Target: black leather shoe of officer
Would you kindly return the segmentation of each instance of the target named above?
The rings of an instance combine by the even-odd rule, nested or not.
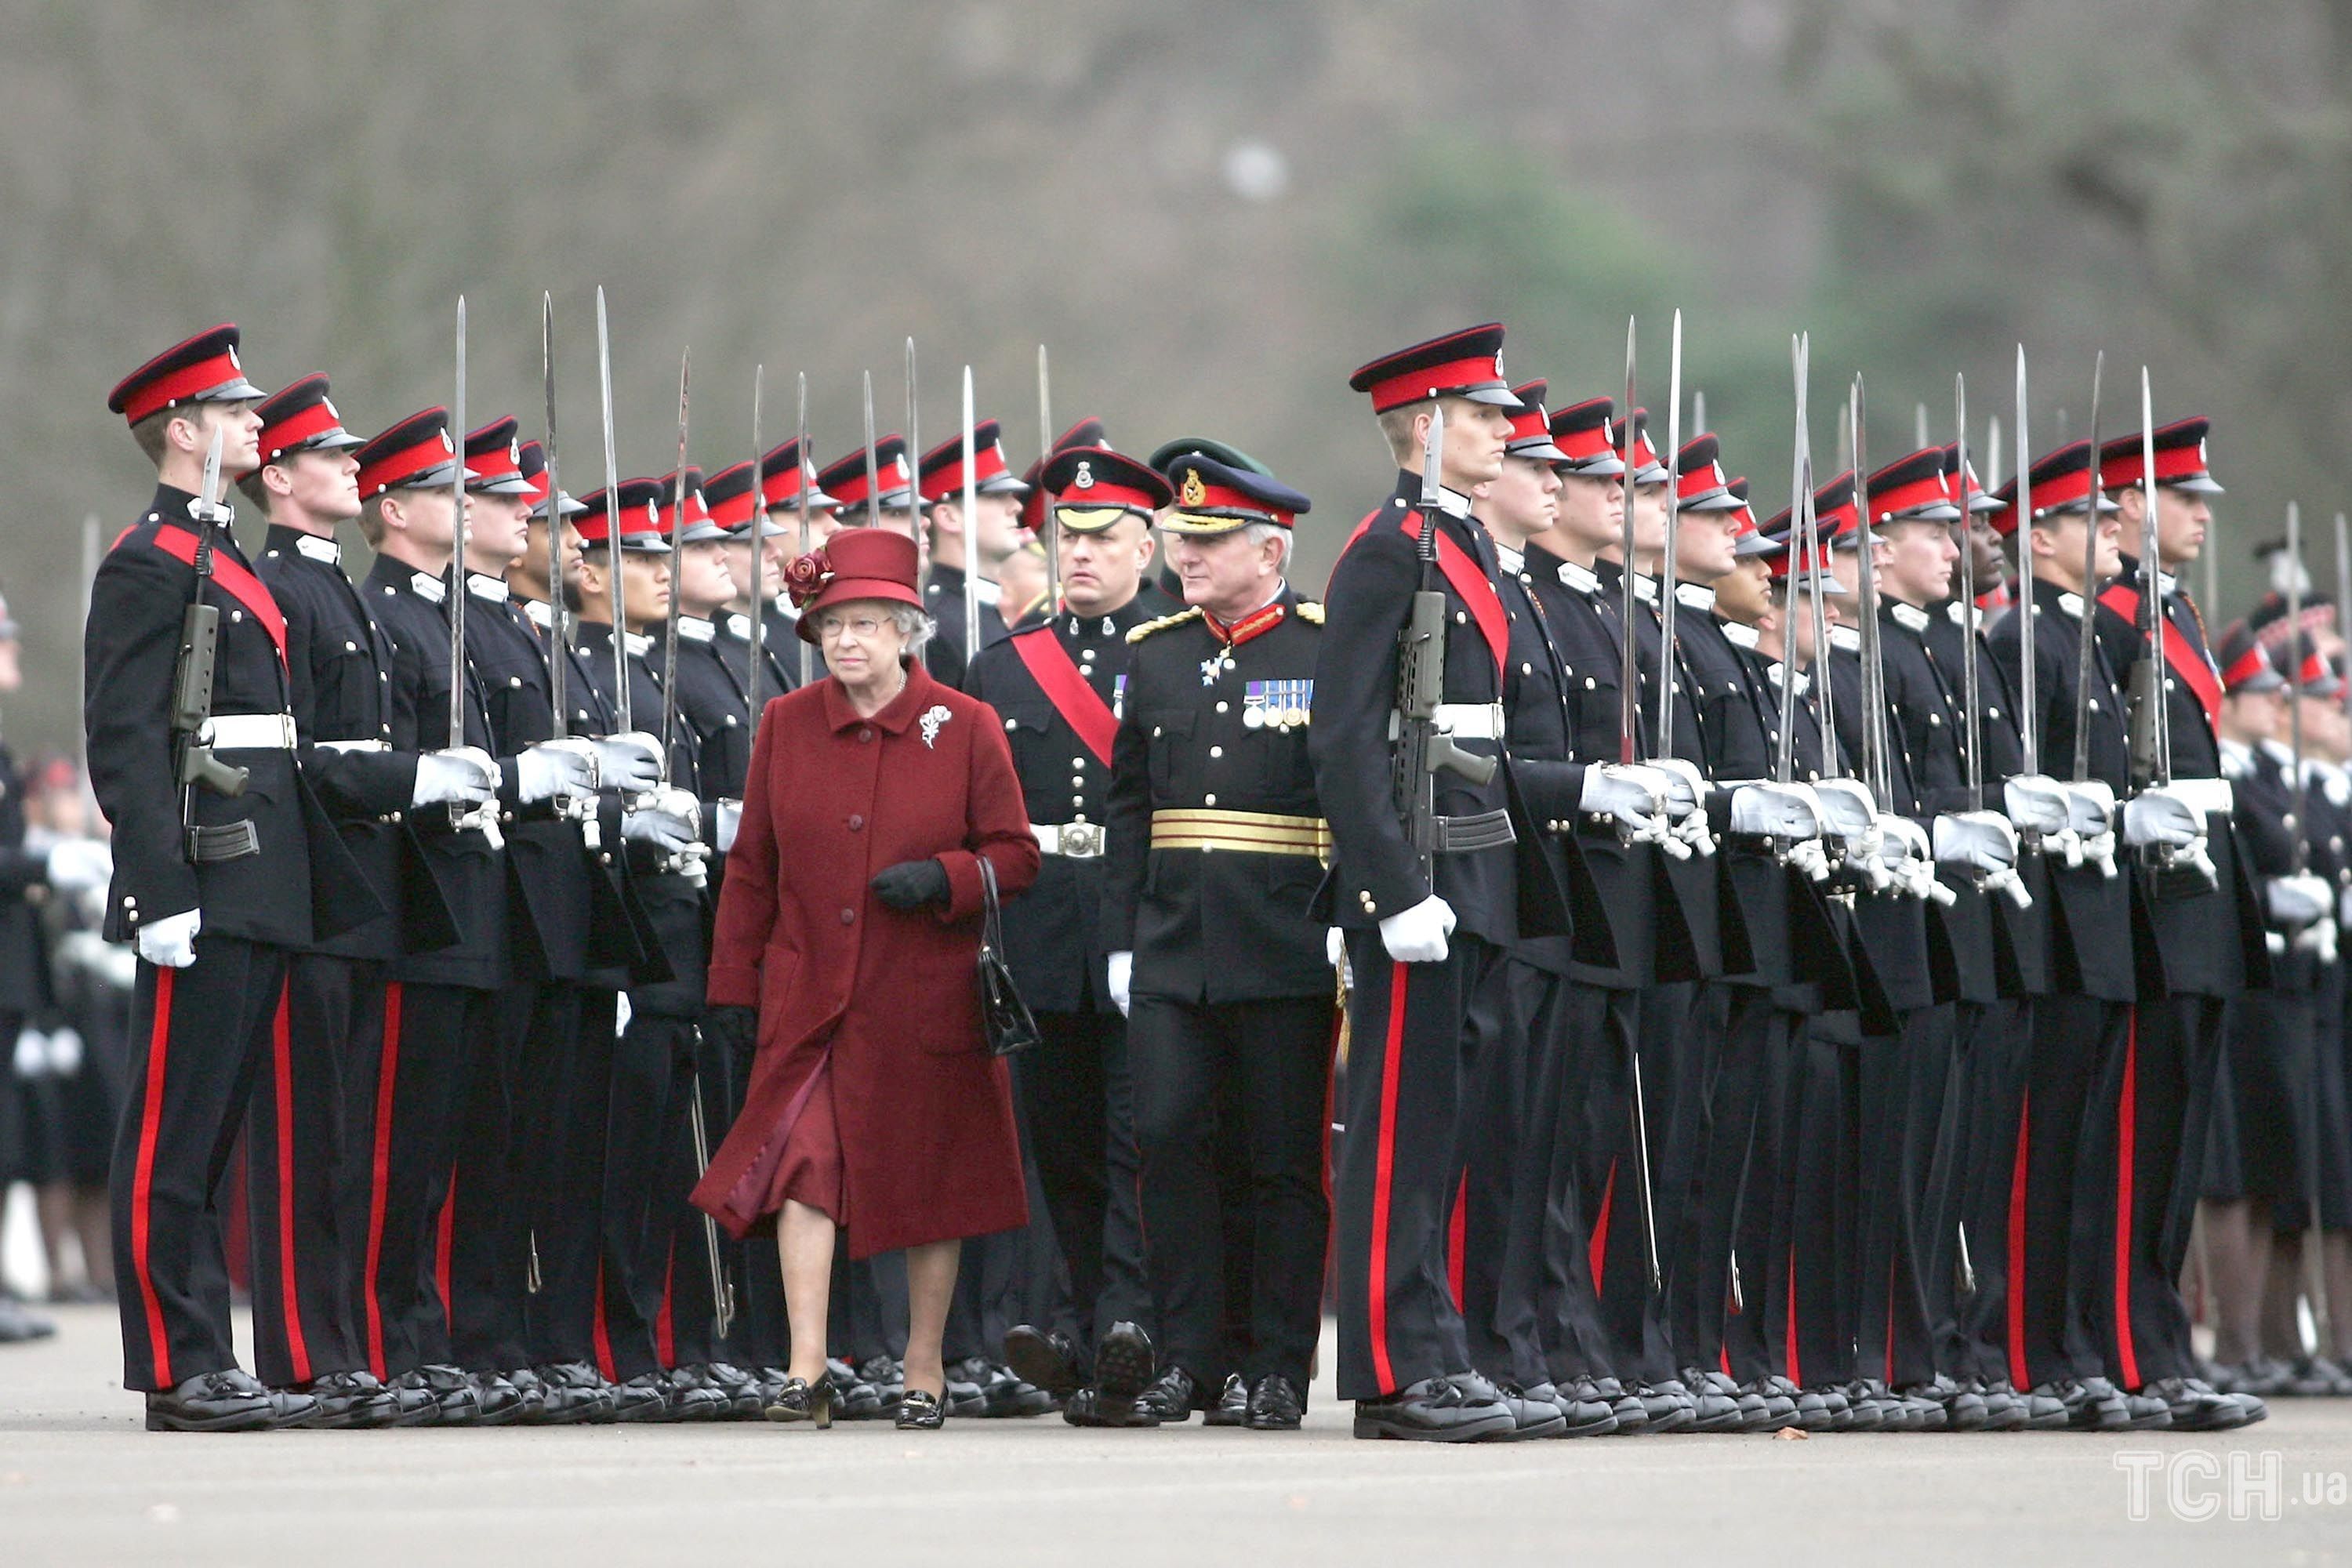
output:
[[[968,1361],[947,1364],[944,1370],[944,1393],[942,1405],[947,1414],[961,1418],[979,1418],[986,1414],[987,1399],[982,1379],[965,1374]]]
[[[672,1423],[712,1421],[725,1418],[731,1404],[730,1394],[709,1376],[709,1367],[690,1366],[673,1369],[658,1374],[665,1396],[666,1407],[663,1418]]]
[[[768,1397],[768,1390],[757,1373],[724,1362],[715,1362],[695,1368],[706,1384],[718,1390],[727,1400],[726,1407],[719,1418],[728,1420],[755,1420],[761,1418]]]
[[[2131,1415],[2120,1393],[2104,1378],[2069,1379],[2036,1385],[2033,1394],[2053,1395],[2062,1401],[2067,1413],[2067,1426],[2075,1430],[2121,1431],[2127,1426]]]
[[[1737,1385],[1721,1372],[1706,1373],[1695,1368],[1685,1369],[1679,1382],[1693,1399],[1694,1422],[1685,1429],[1704,1433],[1733,1432],[1742,1430],[1748,1418],[1738,1401]]]
[[[1239,1373],[1228,1373],[1215,1400],[1211,1403],[1203,1416],[1204,1425],[1211,1426],[1245,1426],[1248,1423],[1254,1390]]]
[[[2006,1391],[2019,1409],[2020,1429],[2041,1431],[2066,1429],[2071,1424],[2071,1412],[2051,1384],[2044,1384],[2021,1393],[2005,1381],[1999,1387]]]
[[[169,1390],[146,1394],[145,1427],[151,1431],[231,1432],[267,1429],[279,1423],[281,1405],[275,1394],[239,1369],[234,1368],[188,1378]],[[305,1395],[299,1397],[304,1406],[315,1411],[316,1403]]]
[[[2168,1429],[2173,1424],[2169,1401],[2164,1395],[2143,1389],[2138,1391],[2123,1391],[2122,1394],[2129,1417],[2128,1430],[2138,1431]]]
[[[1024,1323],[1007,1331],[1003,1345],[1004,1360],[1016,1377],[1045,1393],[1055,1400],[1065,1400],[1086,1384],[1086,1368],[1074,1342],[1066,1334],[1044,1331]]]
[[[1562,1415],[1563,1428],[1553,1436],[1564,1437],[1607,1436],[1616,1430],[1616,1418],[1612,1405],[1600,1400],[1581,1400],[1570,1390],[1551,1383],[1544,1383],[1525,1389],[1526,1397],[1551,1405]]]
[[[521,1407],[516,1422],[521,1425],[543,1425],[547,1399],[546,1384],[536,1371],[527,1366],[508,1371],[503,1375],[516,1390],[521,1401]]]
[[[402,1426],[461,1426],[472,1424],[478,1410],[475,1389],[464,1372],[453,1366],[436,1364],[415,1368],[391,1380],[391,1386],[402,1393],[403,1412],[394,1424]]]
[[[2139,1394],[2163,1400],[2170,1412],[2172,1428],[2188,1431],[2230,1430],[2247,1424],[2246,1414],[2236,1399],[2189,1379],[2176,1377],[2158,1380],[2145,1385]]]
[[[318,1429],[364,1429],[389,1426],[399,1414],[399,1406],[392,1393],[371,1373],[362,1369],[325,1373],[313,1380],[304,1392],[316,1403],[316,1410],[305,1424]]]
[[[2025,1405],[2004,1378],[1995,1381],[1971,1380],[1963,1386],[1981,1398],[1987,1412],[1982,1431],[2011,1431],[2023,1429],[2027,1421]]]
[[[4,1295],[0,1295],[0,1344],[24,1342],[52,1337],[57,1331],[54,1322],[31,1311],[20,1303]]]
[[[1451,1378],[1433,1377],[1419,1381],[1378,1399],[1357,1401],[1352,1429],[1355,1437],[1430,1441],[1475,1441],[1507,1436],[1518,1430],[1517,1416],[1497,1399],[1481,1396]]]
[[[1016,1376],[1008,1367],[975,1354],[948,1367],[951,1395],[956,1383],[971,1384],[981,1394],[981,1407],[971,1414],[988,1418],[1024,1417],[1046,1413],[1054,1407],[1054,1396]],[[966,1413],[951,1400],[950,1414],[960,1415]]]
[[[1457,1374],[1455,1379],[1472,1397],[1497,1399],[1511,1414],[1516,1426],[1511,1432],[1496,1435],[1491,1441],[1512,1441],[1546,1438],[1565,1436],[1566,1420],[1551,1399],[1533,1399],[1516,1383],[1493,1381],[1477,1373]]]
[[[1989,1406],[1979,1392],[1940,1373],[1928,1383],[1908,1386],[1903,1391],[1906,1395],[1927,1399],[1936,1404],[1944,1414],[1941,1426],[1930,1428],[1958,1432],[1984,1430],[1989,1421]]]
[[[1670,1433],[1683,1431],[1692,1426],[1697,1417],[1696,1403],[1690,1391],[1676,1379],[1665,1379],[1658,1382],[1633,1384],[1630,1392],[1642,1402],[1653,1431]]]
[[[1074,1392],[1064,1404],[1063,1415],[1067,1424],[1080,1427],[1127,1428],[1156,1427],[1160,1423],[1158,1415],[1138,1399],[1112,1398],[1089,1386]]]
[[[608,1385],[614,1397],[613,1420],[623,1423],[647,1423],[661,1422],[668,1418],[668,1397],[661,1373],[650,1371],[623,1382]]]
[[[891,1419],[903,1394],[903,1365],[888,1356],[876,1355],[856,1367],[849,1386],[844,1391],[838,1412],[845,1420]]]
[[[1794,1396],[1794,1411],[1791,1424],[1799,1429],[1810,1433],[1828,1432],[1835,1428],[1835,1415],[1825,1392],[1819,1389],[1800,1389]]]
[[[469,1373],[468,1377],[475,1394],[477,1411],[475,1421],[481,1426],[501,1426],[516,1424],[523,1414],[524,1403],[520,1391],[502,1374],[494,1373]]]
[[[526,1411],[525,1424],[552,1426],[580,1424],[591,1421],[607,1407],[604,1381],[595,1367],[587,1363],[545,1363],[531,1369],[541,1387],[541,1402],[536,1415]]]
[[[1262,1431],[1289,1431],[1300,1428],[1307,1402],[1302,1389],[1286,1375],[1270,1373],[1247,1390],[1245,1421],[1249,1429]],[[1228,1394],[1238,1380],[1238,1374],[1228,1383]]]
[[[1137,1400],[1151,1384],[1157,1373],[1155,1352],[1148,1335],[1134,1322],[1123,1321],[1114,1323],[1097,1346],[1094,1385],[1098,1395],[1103,1401]]]
[[[1165,1370],[1136,1401],[1138,1405],[1150,1410],[1163,1425],[1185,1424],[1192,1418],[1197,1386],[1191,1374],[1180,1367],[1172,1366]]]

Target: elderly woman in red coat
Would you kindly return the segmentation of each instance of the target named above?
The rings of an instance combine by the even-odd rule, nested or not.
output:
[[[712,1027],[736,1037],[756,1027],[757,1050],[745,1104],[693,1196],[736,1237],[776,1225],[791,1329],[791,1375],[769,1416],[829,1422],[825,1318],[835,1233],[845,1229],[853,1259],[905,1248],[910,1296],[901,1426],[938,1426],[945,1388],[940,1341],[962,1238],[1025,1224],[1024,1185],[1004,1062],[985,1052],[974,984],[985,858],[1003,898],[1027,888],[1040,863],[1000,719],[987,705],[933,681],[915,655],[929,626],[916,585],[916,548],[906,535],[860,529],[841,532],[788,571],[803,636],[823,648],[829,678],[769,702],[761,719],[717,918],[709,982]]]

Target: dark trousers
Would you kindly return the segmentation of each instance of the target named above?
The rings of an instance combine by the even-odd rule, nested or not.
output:
[[[526,1040],[526,1078],[541,1090],[521,1105],[521,1145],[538,1289],[526,1302],[527,1340],[532,1365],[593,1363],[605,1127],[615,1034],[616,994],[602,987],[551,985],[539,997]]]
[[[1547,1375],[1553,1382],[1615,1375],[1616,1353],[1602,1318],[1596,1277],[1604,1278],[1612,1248],[1633,1243],[1625,1267],[1645,1269],[1628,1091],[1628,1059],[1637,1033],[1641,994],[1522,970],[1518,1011],[1550,1042],[1559,1074],[1550,1109],[1550,1170],[1546,1190],[1538,1307]],[[1621,1178],[1627,1208],[1622,1235],[1614,1226]]]
[[[1594,1281],[1618,1375],[1634,1384],[1670,1380],[1678,1374],[1668,1331],[1664,1289],[1674,1237],[1685,1209],[1697,1151],[1696,1103],[1703,1087],[1706,1052],[1694,1015],[1696,986],[1677,983],[1646,988],[1640,996],[1636,1037],[1618,1049],[1597,1109],[1596,1148],[1616,1150],[1613,1173],[1602,1178],[1603,1203],[1595,1221]],[[1648,1212],[1644,1212],[1643,1167],[1635,1152],[1637,1082],[1640,1118],[1647,1135]]]
[[[270,1046],[254,1086],[246,1138],[253,1335],[257,1375],[273,1387],[306,1384],[317,1376],[364,1366],[362,1339],[351,1316],[350,1269],[364,1231],[347,1231],[354,1197],[365,1188],[364,1152],[349,1142],[348,1096],[373,1089],[351,1074],[353,1062],[375,1060],[380,1046],[383,984],[380,964],[362,960],[296,952],[289,955],[270,1028]]]
[[[2178,1291],[2216,1088],[2225,1003],[2215,997],[2181,995],[2148,999],[2131,1012],[2120,1050],[2106,1060],[2094,1100],[2102,1113],[2086,1121],[2083,1216],[2097,1237],[2092,1257],[2095,1273],[2081,1294],[2109,1377],[2130,1389],[2162,1378],[2197,1375],[2187,1307]]]
[[[728,1360],[746,1368],[782,1367],[789,1359],[788,1330],[784,1312],[780,1254],[773,1239],[756,1237],[730,1247],[735,1268],[736,1310],[728,1344]],[[748,1041],[727,1065],[730,1099],[725,1113],[710,1126],[714,1138],[722,1138],[741,1109],[743,1096],[747,1093],[756,1046]]]
[[[232,937],[200,936],[196,961],[180,971],[139,963],[133,996],[127,1096],[116,1139],[111,1180],[112,1228],[124,1349],[124,1387],[152,1392],[237,1364],[229,1328],[230,1289],[215,1196],[247,1112],[253,1084],[268,1051],[287,961],[284,950]]]
[[[1792,1102],[1801,1090],[1803,1053],[1810,1016],[1784,1005],[1790,993],[1769,993],[1759,1012],[1756,996],[1737,997],[1727,1028],[1727,1074],[1718,1078],[1715,1130],[1736,1140],[1738,1095],[1741,1086],[1752,1084],[1751,1131],[1735,1221],[1737,1258],[1727,1260],[1727,1291],[1736,1283],[1738,1300],[1726,1303],[1717,1363],[1742,1383],[1786,1373],[1791,1321],[1790,1308],[1799,1145],[1790,1121]]]
[[[1852,1296],[1858,1374],[1899,1387],[1932,1381],[1937,1366],[1926,1285],[1937,1241],[1926,1233],[1928,1194],[1951,1058],[1952,1007],[1947,1003],[1906,1011],[1897,1035],[1865,1037],[1856,1058],[1854,1199],[1857,1216]]]
[[[690,1019],[637,1013],[615,1041],[605,1108],[596,1331],[597,1362],[606,1378],[624,1382],[660,1368],[656,1331],[669,1266],[671,1205],[659,1192],[675,1121],[682,1121],[694,1068],[694,1027]]]
[[[378,1377],[394,1377],[423,1365],[446,1363],[451,1353],[447,1327],[447,1194],[461,1141],[461,1109],[494,1034],[499,994],[449,985],[390,982],[385,985],[376,1059],[358,1063],[356,1091],[349,1096],[352,1148],[364,1151],[369,1173],[362,1215],[353,1234],[364,1237],[353,1277],[358,1303],[352,1317],[360,1327],[368,1366]]]
[[[1851,1250],[1853,1224],[1854,1072],[1856,1065],[1852,1015],[1826,1015],[1811,1021],[1792,1069],[1783,1143],[1790,1186],[1789,1249],[1784,1271],[1769,1298],[1774,1311],[1784,1314],[1780,1345],[1784,1374],[1808,1387],[1844,1384],[1855,1376],[1850,1304],[1841,1296],[1842,1258]]]
[[[1349,954],[1355,984],[1350,1005],[1350,1051],[1345,1087],[1345,1131],[1335,1169],[1339,1357],[1338,1394],[1344,1399],[1370,1400],[1425,1379],[1473,1369],[1465,1334],[1450,1280],[1449,1236],[1463,1172],[1462,1121],[1471,1078],[1470,1008],[1501,959],[1500,950],[1457,931],[1445,961],[1404,966],[1390,961],[1376,930],[1348,932]]]
[[[740,1299],[740,1248],[729,1241],[714,1222],[686,1199],[707,1167],[709,1154],[730,1124],[728,1110],[733,1100],[732,1065],[721,1047],[697,1033],[692,1059],[693,1074],[678,1110],[671,1116],[665,1170],[654,1196],[650,1223],[654,1228],[667,1227],[663,1290],[656,1323],[656,1348],[664,1366],[700,1366],[728,1359],[718,1328],[719,1303],[725,1300],[730,1318]],[[694,1116],[698,1095],[701,1119],[698,1131]]]
[[[1143,1244],[1137,1192],[1138,1158],[1126,1022],[1115,1010],[1038,1013],[1041,1044],[1016,1058],[1015,1081],[1026,1112],[1039,1178],[1069,1278],[1080,1337],[1089,1347],[1118,1321],[1133,1321],[1150,1327],[1150,1300],[1144,1276]]]
[[[1206,1005],[1145,994],[1135,998],[1129,1026],[1140,1166],[1140,1199],[1150,1288],[1160,1327],[1163,1362],[1182,1366],[1209,1388],[1237,1370],[1253,1384],[1270,1373],[1289,1377],[1304,1394],[1319,1328],[1321,1281],[1329,1220],[1323,1173],[1334,1002],[1328,996]],[[1246,1287],[1249,1330],[1245,1352],[1227,1343],[1226,1215],[1222,1193],[1220,1102],[1232,1106],[1246,1156],[1250,1272]]]
[[[1769,1081],[1787,1045],[1790,1016],[1775,1005],[1767,988],[1717,984],[1703,991],[1704,1037],[1714,1044],[1715,1061],[1699,1110],[1695,1179],[1675,1241],[1668,1302],[1676,1363],[1710,1372],[1727,1366],[1726,1323],[1735,1294],[1744,1313],[1763,1304],[1760,1294],[1750,1297],[1745,1279],[1735,1286],[1733,1270],[1739,1255],[1743,1216],[1752,1209],[1769,1223],[1752,1229],[1759,1238],[1769,1237],[1769,1220],[1778,1191],[1777,1139],[1757,1137]],[[1761,1375],[1762,1340],[1750,1321],[1748,1364],[1742,1380]],[[1759,1264],[1767,1255],[1769,1239],[1751,1260]]]
[[[524,1107],[544,1089],[530,1073],[534,1062],[530,1039],[542,986],[526,982],[495,994],[488,1034],[478,1041],[461,1115],[462,1134],[449,1190],[447,1291],[453,1360],[476,1372],[509,1371],[530,1364],[526,1323],[534,1237],[530,1170],[523,1162],[541,1152],[530,1146]]]
[[[1966,1227],[1974,1291],[1957,1296],[1955,1332],[1944,1363],[1957,1376],[2006,1383],[2012,1374],[2008,1351],[2012,1200],[2018,1189],[2018,1135],[2029,1077],[2033,1035],[2033,1000],[2019,997],[1986,1006],[1969,1050],[1968,1101],[1958,1199]]]
[[[2010,1220],[2007,1290],[2009,1375],[2021,1389],[2095,1369],[2084,1364],[2087,1340],[2075,1309],[2095,1271],[2092,1261],[2079,1255],[2076,1220],[2084,1148],[2101,1140],[2091,1121],[2105,1119],[2093,1092],[2126,1040],[2130,1005],[2073,995],[2051,995],[2035,1001],[2032,1052],[2020,1113]]]

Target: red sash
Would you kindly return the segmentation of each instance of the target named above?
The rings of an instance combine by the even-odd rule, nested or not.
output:
[[[283,616],[267,586],[242,563],[215,548],[211,562],[213,581],[255,616],[270,637],[283,667],[287,657],[287,632]],[[195,535],[180,528],[159,527],[152,539],[157,547],[193,567],[198,542]]]
[[[1110,762],[1118,721],[1110,710],[1076,668],[1051,626],[1011,639],[1023,662],[1062,719],[1069,725],[1097,759],[1107,765]]]
[[[2210,725],[2217,728],[2222,696],[2220,679],[2210,666],[2167,615],[2162,617],[2163,638],[2167,664],[2187,684],[2200,704]],[[2133,587],[2120,583],[2107,588],[2100,596],[2100,604],[2137,625],[2140,605],[2139,596]]]
[[[1436,564],[1451,587],[1465,603],[1494,658],[1498,679],[1506,668],[1508,645],[1508,617],[1491,578],[1468,553],[1441,529],[1436,537]],[[1408,511],[1400,527],[1407,537],[1418,542],[1423,520],[1420,510]],[[1342,548],[1343,555],[1381,515],[1375,511],[1360,523]]]

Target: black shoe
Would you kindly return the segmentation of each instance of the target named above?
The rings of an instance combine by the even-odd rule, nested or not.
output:
[[[2290,1391],[2295,1395],[2305,1397],[2344,1397],[2352,1394],[2352,1373],[2334,1359],[2323,1356],[2298,1356],[2290,1368]]]
[[[1355,1437],[1448,1442],[1473,1441],[1504,1436],[1518,1430],[1517,1417],[1499,1399],[1484,1396],[1452,1378],[1432,1376],[1377,1399],[1357,1401],[1353,1421]]]
[[[1685,1369],[1680,1382],[1693,1400],[1694,1420],[1685,1429],[1704,1433],[1735,1432],[1744,1429],[1748,1416],[1739,1404],[1738,1386],[1721,1372],[1708,1373],[1695,1369]]]
[[[1572,1391],[1549,1382],[1527,1387],[1524,1394],[1530,1399],[1549,1404],[1562,1416],[1562,1429],[1551,1435],[1563,1437],[1606,1436],[1616,1430],[1616,1417],[1611,1405],[1602,1400],[1580,1400]]]
[[[669,1418],[669,1398],[663,1376],[659,1372],[648,1372],[611,1385],[614,1400],[613,1420],[622,1423],[660,1423]]]
[[[903,1392],[903,1366],[887,1355],[876,1355],[856,1366],[838,1412],[845,1420],[887,1419],[894,1416]]]
[[[476,1402],[475,1423],[484,1426],[503,1426],[517,1423],[524,1412],[524,1401],[520,1391],[507,1378],[498,1372],[468,1373]]]
[[[265,1430],[280,1424],[282,1405],[277,1394],[237,1368],[189,1377],[170,1390],[148,1393],[145,1397],[145,1427],[151,1431],[219,1432]],[[299,1394],[300,1405],[314,1412],[317,1402]]]
[[[987,1397],[984,1385],[985,1363],[976,1357],[945,1366],[943,1406],[947,1413],[960,1418],[979,1418],[986,1414]],[[979,1376],[971,1375],[968,1370],[976,1362],[982,1370]]]
[[[1943,1429],[1955,1432],[1974,1432],[1987,1429],[1990,1423],[1990,1405],[1981,1392],[1971,1384],[1964,1384],[1940,1374],[1933,1382],[1918,1386],[1913,1391],[1938,1403],[1944,1410],[1946,1418]]]
[[[413,1369],[391,1380],[390,1384],[398,1394],[403,1408],[394,1424],[400,1426],[461,1426],[472,1424],[478,1409],[475,1388],[465,1373],[454,1366],[436,1364]]]
[[[527,1410],[523,1419],[527,1424],[554,1426],[589,1423],[609,1415],[613,1403],[606,1392],[606,1385],[594,1365],[586,1363],[545,1363],[531,1369],[541,1387],[541,1402],[535,1415]]]
[[[1472,1398],[1498,1401],[1512,1415],[1515,1424],[1513,1431],[1497,1435],[1491,1440],[1507,1441],[1549,1438],[1566,1435],[1566,1418],[1550,1399],[1531,1399],[1520,1385],[1507,1382],[1497,1382],[1476,1373],[1456,1375],[1455,1380]]]
[[[1763,1406],[1763,1419],[1752,1429],[1767,1432],[1798,1425],[1801,1391],[1787,1379],[1767,1374],[1744,1386],[1743,1392],[1758,1400]]]
[[[1133,1398],[1112,1398],[1093,1388],[1081,1388],[1074,1392],[1064,1404],[1063,1417],[1069,1425],[1085,1427],[1124,1428],[1154,1427],[1160,1424],[1158,1415]]]
[[[710,1421],[726,1417],[732,1401],[729,1391],[710,1377],[709,1366],[689,1366],[672,1369],[656,1374],[665,1397],[665,1408],[658,1419],[672,1423]]]
[[[1027,1417],[1050,1412],[1055,1403],[1053,1395],[1016,1376],[1009,1367],[974,1355],[948,1369],[950,1379],[970,1383],[979,1389],[982,1405],[973,1414],[989,1418]],[[962,1415],[966,1412],[951,1404],[950,1415]]]
[[[1045,1392],[1054,1400],[1066,1400],[1085,1384],[1085,1368],[1073,1340],[1059,1332],[1047,1333],[1024,1323],[1007,1331],[1003,1347],[1005,1362],[1017,1378]]]
[[[1137,1406],[1148,1408],[1157,1416],[1161,1426],[1189,1423],[1193,1411],[1196,1385],[1192,1376],[1181,1367],[1170,1366],[1136,1401]]]
[[[1302,1423],[1306,1401],[1302,1390],[1286,1376],[1270,1373],[1247,1391],[1245,1423],[1250,1429],[1262,1431],[1297,1430]],[[1240,1380],[1237,1374],[1228,1380],[1226,1392],[1229,1396]]]
[[[2067,1378],[2039,1385],[2032,1391],[2034,1395],[2050,1395],[2058,1398],[2065,1407],[2068,1429],[2118,1431],[2125,1429],[2132,1417],[2120,1394],[2104,1378],[2075,1379]]]
[[[2127,1430],[2138,1431],[2168,1429],[2173,1424],[2169,1401],[2161,1394],[2144,1390],[2120,1392],[2129,1417]]]
[[[1664,1433],[1679,1432],[1691,1426],[1696,1419],[1696,1405],[1689,1390],[1675,1380],[1669,1379],[1653,1384],[1636,1384],[1630,1392],[1641,1402],[1648,1418],[1650,1430]]]
[[[1239,1373],[1228,1374],[1216,1398],[1204,1414],[1204,1425],[1211,1426],[1244,1426],[1249,1425],[1253,1404],[1253,1390]]]
[[[2005,1379],[1990,1381],[1975,1381],[1969,1386],[1983,1399],[1987,1414],[1983,1430],[2003,1432],[2025,1429],[2029,1422],[2028,1404]]]
[[[2249,1417],[2238,1396],[2224,1394],[2194,1379],[2176,1377],[2158,1380],[2145,1385],[2139,1394],[2163,1400],[2168,1408],[2173,1428],[2187,1431],[2231,1430],[2248,1424]]]
[[[320,1374],[305,1391],[317,1406],[306,1425],[320,1429],[360,1429],[389,1426],[399,1413],[399,1405],[389,1389],[366,1371],[346,1371]]]
[[[1834,1431],[1837,1415],[1826,1391],[1819,1389],[1800,1389],[1794,1396],[1794,1411],[1791,1423],[1797,1429],[1809,1434]]]
[[[896,1415],[896,1425],[898,1430],[940,1430],[944,1425],[946,1414],[939,1398],[921,1389],[903,1390]]]
[[[704,1382],[725,1396],[728,1404],[719,1418],[728,1420],[755,1420],[761,1418],[769,1396],[769,1389],[759,1373],[722,1362],[715,1362],[698,1368]]]
[[[828,1428],[831,1424],[835,1390],[829,1379],[820,1379],[814,1386],[797,1377],[787,1379],[764,1409],[767,1420],[781,1423],[812,1422],[818,1429]]]
[[[1156,1374],[1155,1354],[1150,1337],[1135,1323],[1124,1321],[1114,1323],[1097,1347],[1094,1387],[1102,1400],[1136,1400],[1150,1386]]]
[[[544,1382],[534,1369],[520,1367],[507,1372],[502,1375],[516,1389],[522,1405],[516,1421],[522,1425],[544,1425],[547,1402],[547,1389]]]

